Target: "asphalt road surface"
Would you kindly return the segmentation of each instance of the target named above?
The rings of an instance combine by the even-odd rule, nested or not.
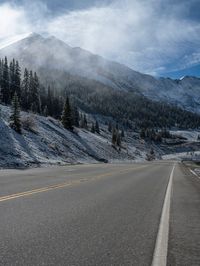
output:
[[[152,265],[161,224],[164,203],[169,185],[170,175],[173,179],[172,186],[169,225],[164,223],[164,227],[169,226],[169,239],[162,238],[168,243],[167,260],[167,265],[200,266],[200,180],[192,175],[180,164],[168,161],[161,162],[134,164],[121,164],[115,165],[105,164],[59,167],[25,170],[0,170],[0,265],[24,266],[35,265],[83,265],[87,266],[102,265],[132,265],[141,266]]]

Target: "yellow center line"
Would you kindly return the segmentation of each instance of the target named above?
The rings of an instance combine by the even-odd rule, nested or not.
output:
[[[82,178],[78,180],[70,181],[54,185],[52,185],[41,188],[28,191],[17,193],[5,196],[0,197],[0,202],[2,202],[18,198],[22,197],[31,196],[31,195],[49,191],[51,190],[60,189],[62,188],[71,186],[82,183],[83,182],[94,181],[99,179],[105,177],[111,176],[115,174],[124,174],[128,172],[133,170],[137,170],[142,168],[147,167],[147,165],[143,165],[143,166],[135,168],[131,168],[121,171],[105,173],[106,174],[101,174],[95,177],[87,179],[86,178]]]

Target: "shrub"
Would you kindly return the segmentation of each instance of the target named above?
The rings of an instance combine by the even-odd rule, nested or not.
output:
[[[22,127],[22,128],[28,131],[30,131],[34,133],[37,133],[36,129],[37,129],[36,123],[34,115],[29,115],[22,117],[21,121]]]

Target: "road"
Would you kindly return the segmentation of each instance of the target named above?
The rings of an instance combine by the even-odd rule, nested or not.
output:
[[[168,243],[167,258],[166,265],[200,265],[200,230],[199,226],[200,216],[200,181],[197,177],[191,176],[187,170],[177,163],[173,172],[174,162],[167,161],[163,162],[133,164],[105,164],[70,166],[23,170],[0,170],[0,265],[18,265],[22,266],[43,265],[132,265],[141,266],[151,265],[154,257],[163,213],[163,205],[166,200],[166,192],[169,186],[170,174],[173,179],[172,186],[169,225],[164,222],[164,227],[169,226],[169,239],[162,238]]]

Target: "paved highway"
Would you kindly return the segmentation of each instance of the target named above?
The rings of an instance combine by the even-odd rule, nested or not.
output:
[[[190,174],[185,168],[178,164],[174,168],[174,162],[156,162],[152,163],[110,165],[106,164],[59,167],[25,170],[0,170],[0,265],[24,266],[37,265],[130,265],[142,266],[151,265],[157,255],[162,252],[160,265],[200,265],[200,230],[199,226],[200,216],[200,180]],[[166,227],[169,227],[169,240],[167,232]],[[162,260],[162,256],[166,257],[167,261]],[[168,249],[164,250],[166,242]],[[169,211],[169,220],[166,216]],[[169,179],[172,183],[170,188]]]

